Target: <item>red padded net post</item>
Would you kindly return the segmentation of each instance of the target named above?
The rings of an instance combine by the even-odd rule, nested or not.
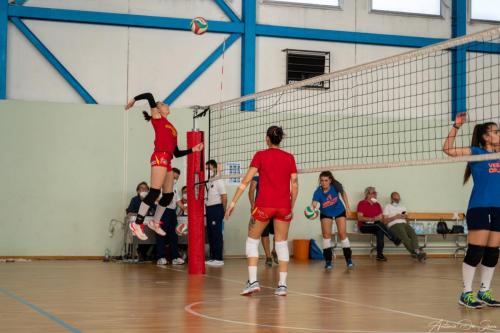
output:
[[[205,274],[205,239],[204,216],[204,194],[205,196],[204,174],[205,165],[204,160],[204,151],[199,152],[194,152],[188,155],[187,178],[188,221],[188,270],[189,274]],[[203,142],[204,136],[202,131],[191,131],[187,133],[187,142],[189,148]]]

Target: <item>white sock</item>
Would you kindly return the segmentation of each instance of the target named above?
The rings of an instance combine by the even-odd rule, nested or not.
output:
[[[343,241],[342,239],[340,243],[342,248],[350,248],[350,242],[348,238],[346,237]]]
[[[465,263],[463,263],[462,268],[463,279],[464,287],[464,292],[468,292],[472,291],[472,284],[474,276],[476,269],[476,267],[471,266]]]
[[[138,215],[145,216],[146,216],[150,207],[150,206],[146,204],[143,202],[141,202],[138,212]]]
[[[286,285],[287,272],[279,272],[279,286],[286,286],[287,284]]]
[[[332,243],[331,238],[326,238],[328,239],[323,238],[322,241],[323,250],[324,249],[328,249],[332,247]]]
[[[165,211],[166,207],[162,206],[158,204],[156,208],[155,214],[153,220],[153,221],[157,221],[157,222],[161,220],[161,218],[163,215]]]
[[[249,278],[249,282],[252,283],[256,281],[257,281],[257,266],[248,266]]]
[[[488,267],[481,264],[480,267],[481,278],[481,282],[480,291],[486,291],[490,289],[491,282],[494,274],[495,268],[496,267]]]

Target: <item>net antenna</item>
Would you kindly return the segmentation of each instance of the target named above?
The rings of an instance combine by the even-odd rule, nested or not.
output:
[[[286,133],[281,147],[294,154],[300,174],[327,170],[346,170],[449,163],[500,158],[500,154],[450,157],[443,153],[442,147],[452,125],[455,113],[461,111],[467,111],[468,122],[459,130],[454,147],[469,147],[474,126],[481,123],[500,122],[500,28],[494,28],[477,33],[449,40],[411,51],[333,72],[291,84],[211,105],[209,109],[209,156],[223,166],[236,163],[241,165],[241,173],[247,168],[254,153],[258,150],[265,149],[265,132],[270,125],[281,125]],[[254,111],[242,111],[244,103],[255,105]],[[222,178],[242,178],[242,174],[227,174]],[[466,57],[453,56],[464,49]],[[330,84],[317,84],[325,81]]]
[[[206,116],[209,111],[210,108],[206,106],[194,105],[190,107],[189,108],[193,110],[193,126],[192,130],[195,131],[199,131],[197,124],[198,119]],[[208,181],[200,181],[198,173],[195,173],[195,180],[194,187],[195,197],[198,201],[199,197],[199,187],[196,185],[203,184],[204,184]],[[205,165],[200,164],[200,170],[203,170],[204,166]],[[203,159],[200,159],[200,163],[203,163]]]

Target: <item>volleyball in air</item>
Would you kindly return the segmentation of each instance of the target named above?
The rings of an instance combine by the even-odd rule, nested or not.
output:
[[[319,214],[318,210],[313,208],[314,207],[308,206],[307,206],[304,211],[304,214],[307,219],[311,220],[316,219]]]
[[[191,31],[198,35],[204,34],[207,30],[208,28],[208,24],[206,20],[202,17],[196,17],[191,21],[190,28],[191,26]]]

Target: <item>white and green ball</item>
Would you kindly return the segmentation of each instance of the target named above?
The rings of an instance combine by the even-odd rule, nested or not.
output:
[[[198,35],[201,35],[205,33],[206,32],[208,28],[208,24],[206,20],[202,17],[195,17],[191,22],[190,27],[192,32],[193,32]]]
[[[319,214],[319,211],[316,209],[310,206],[307,206],[304,211],[304,214],[307,219],[312,220],[317,218]]]

